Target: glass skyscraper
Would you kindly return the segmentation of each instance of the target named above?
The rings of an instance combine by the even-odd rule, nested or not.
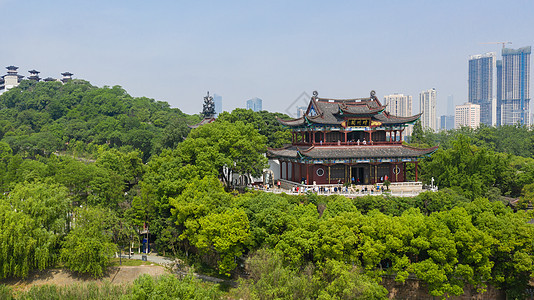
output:
[[[490,126],[494,124],[495,120],[493,120],[493,110],[494,68],[496,60],[496,53],[491,52],[486,54],[470,56],[469,60],[468,83],[468,102],[474,104],[480,105],[480,122]]]
[[[262,99],[255,97],[257,98],[254,98],[247,100],[247,109],[250,109],[256,112],[262,111]]]
[[[216,115],[216,116],[222,113],[222,96],[215,94],[213,95],[213,99]]]
[[[501,85],[499,88],[499,93],[497,97],[498,101],[497,105],[500,110],[500,125],[516,125],[514,124],[530,125],[529,109],[530,99],[530,92],[529,88],[530,82],[530,62],[531,46],[518,49],[512,49],[504,48],[502,51],[502,62],[497,63],[497,73],[500,78],[498,80]]]

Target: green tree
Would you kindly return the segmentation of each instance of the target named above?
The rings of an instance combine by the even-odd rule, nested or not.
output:
[[[494,186],[503,189],[502,184],[510,175],[512,171],[510,167],[511,156],[500,154],[470,145],[470,139],[460,134],[453,143],[453,148],[445,150],[440,149],[432,155],[431,159],[422,163],[422,177],[425,182],[430,182],[431,177],[435,178],[436,184],[440,187],[450,187],[458,190],[471,200],[483,195],[489,188]]]
[[[198,222],[199,227],[197,233],[193,236],[188,237],[193,245],[199,249],[202,253],[213,253],[218,256],[218,265],[219,273],[230,276],[230,272],[234,270],[237,266],[236,259],[242,255],[249,242],[250,236],[248,219],[244,211],[237,209],[232,209],[218,214],[213,213],[199,219]]]
[[[80,273],[89,274],[95,277],[102,277],[110,264],[110,259],[117,249],[116,245],[112,243],[112,234],[109,222],[109,213],[102,209],[87,207],[75,210],[75,218],[73,228],[66,237],[61,250],[61,259],[67,269]]]
[[[144,299],[148,300],[165,299],[189,299],[194,300],[217,299],[222,299],[222,296],[216,285],[203,283],[192,275],[188,275],[181,279],[177,278],[175,275],[167,274],[155,278],[146,274],[138,277],[134,282],[130,294],[124,296],[124,299]]]
[[[0,254],[0,277],[4,278],[9,276],[24,277],[28,276],[29,272],[36,269],[42,270],[56,262],[58,254],[58,242],[66,228],[67,216],[69,202],[66,189],[57,185],[40,183],[27,184],[17,184],[10,195],[0,197],[0,239],[2,247]]]
[[[262,174],[263,168],[267,167],[267,160],[264,154],[266,150],[265,142],[265,138],[257,132],[251,124],[245,124],[240,121],[233,123],[223,121],[219,121],[201,126],[193,130],[185,141],[178,146],[179,153],[182,157],[184,163],[197,166],[201,171],[203,175],[218,174],[225,184],[229,185],[233,173],[258,177]]]

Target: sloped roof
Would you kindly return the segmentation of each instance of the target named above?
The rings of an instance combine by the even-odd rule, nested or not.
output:
[[[401,124],[413,122],[419,118],[421,114],[407,117],[398,117],[385,112],[386,105],[382,105],[373,92],[371,97],[367,98],[341,99],[319,98],[315,94],[311,99],[304,117],[288,120],[277,119],[282,124],[291,127],[296,127],[308,124],[333,125],[340,125],[347,118],[370,118],[381,122],[384,124]]]
[[[438,146],[431,148],[423,149],[411,147],[403,145],[364,145],[356,146],[352,145],[350,146],[316,146],[307,147],[289,146],[285,148],[275,149],[268,149],[268,155],[271,157],[298,158],[304,157],[312,159],[352,159],[387,158],[408,158],[421,157],[432,153],[437,150]]]
[[[214,122],[216,119],[212,117],[213,118],[205,118],[201,121],[198,123],[194,125],[188,125],[188,127],[193,129],[203,125],[206,124]]]

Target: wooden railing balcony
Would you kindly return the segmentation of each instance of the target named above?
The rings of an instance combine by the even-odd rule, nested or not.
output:
[[[312,145],[317,146],[364,146],[385,145],[395,145],[402,144],[402,141],[371,141],[373,142],[366,141],[366,143],[360,142],[361,143],[351,141],[347,142],[315,142],[316,143],[308,142],[304,142],[300,141],[302,142],[296,142],[292,144],[297,146],[301,145],[312,146]]]

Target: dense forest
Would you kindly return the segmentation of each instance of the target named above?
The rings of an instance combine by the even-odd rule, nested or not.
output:
[[[105,273],[115,252],[129,251],[130,244],[139,247],[142,228],[148,227],[155,250],[162,255],[179,257],[200,272],[225,278],[239,279],[236,289],[222,290],[189,277],[182,281],[170,276],[155,280],[144,276],[129,287],[102,287],[102,295],[117,295],[126,299],[145,299],[158,296],[198,299],[240,298],[247,299],[383,299],[388,291],[379,284],[385,275],[403,283],[409,278],[417,278],[426,284],[431,295],[442,297],[463,294],[467,284],[483,291],[489,284],[506,291],[510,299],[523,298],[534,269],[532,211],[523,209],[531,207],[534,196],[533,134],[530,128],[520,126],[486,127],[434,133],[415,127],[412,145],[440,145],[439,151],[421,162],[421,177],[427,184],[433,177],[441,191],[423,193],[416,197],[367,196],[350,199],[336,195],[322,196],[307,194],[296,196],[252,191],[238,192],[232,189],[229,180],[231,173],[260,175],[267,162],[264,153],[268,147],[278,147],[290,140],[291,134],[275,120],[283,114],[238,109],[221,114],[215,122],[191,130],[186,126],[200,121],[200,116],[189,116],[163,102],[129,96],[121,87],[95,87],[86,81],[74,80],[67,83],[23,81],[20,86],[0,95],[0,278],[26,277],[33,271],[59,267],[98,277]],[[22,298],[37,295],[86,293],[83,289],[37,288],[18,296],[5,286],[0,286],[0,296]]]

